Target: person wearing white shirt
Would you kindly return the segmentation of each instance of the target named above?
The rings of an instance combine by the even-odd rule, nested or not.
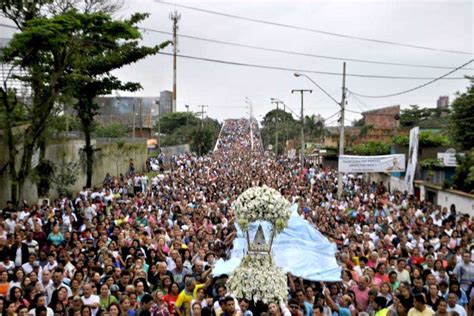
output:
[[[49,304],[51,301],[52,296],[53,292],[61,287],[65,287],[67,291],[67,295],[68,297],[72,296],[72,292],[70,288],[70,287],[63,283],[63,272],[59,267],[57,270],[56,268],[52,274],[52,284],[48,285],[45,290],[47,297],[47,303]]]
[[[406,262],[405,259],[400,258],[397,262],[397,267],[395,271],[397,274],[397,281],[402,282],[406,282],[409,284],[411,284],[411,280],[409,272],[405,269]]]
[[[54,316],[54,314],[53,310],[46,305],[46,297],[44,294],[40,293],[36,295],[34,301],[36,301],[36,305],[38,309],[38,307],[42,307],[46,308],[47,312],[47,316]],[[36,308],[29,310],[28,315],[35,316],[36,314]]]
[[[51,272],[48,270],[43,270],[41,274],[38,274],[38,279],[39,277],[40,284],[42,291],[46,291],[46,288],[50,286],[53,283],[51,279]]]
[[[44,266],[44,270],[48,270],[52,272],[58,265],[56,259],[55,261],[55,256],[54,254],[50,254],[48,257],[48,261],[46,265]]]
[[[92,294],[92,285],[88,283],[89,284],[84,285],[83,289],[84,293],[82,297],[81,298],[84,305],[89,306],[91,307],[92,311],[92,316],[96,315],[99,309],[100,297]]]
[[[23,208],[21,212],[19,213],[18,218],[21,222],[22,221],[31,215],[30,214],[30,213],[27,208]]]
[[[448,306],[447,311],[451,313],[453,311],[458,313],[459,315],[460,316],[467,316],[466,309],[465,311],[464,307],[458,304],[457,303],[458,298],[456,294],[454,293],[449,293],[448,298]]]
[[[88,203],[90,202],[86,202],[84,212],[84,218],[90,221],[97,215],[95,208]]]
[[[39,266],[39,262],[35,262],[36,258],[36,255],[30,253],[28,258],[28,262],[25,263],[21,266],[24,271],[27,275],[32,272],[35,268],[39,268],[39,270],[37,272],[41,273],[42,271],[41,267]]]
[[[36,255],[39,251],[39,243],[35,240],[33,238],[33,233],[32,231],[28,231],[27,234],[27,238],[25,242],[25,243],[28,247],[28,250],[30,254],[32,254]]]
[[[12,234],[15,232],[15,228],[17,223],[16,219],[17,217],[17,213],[11,213],[11,217],[6,219],[5,222],[6,230],[8,234]]]

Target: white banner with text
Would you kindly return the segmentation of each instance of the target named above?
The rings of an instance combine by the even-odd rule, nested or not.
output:
[[[339,157],[339,172],[352,172],[356,173],[371,172],[385,172],[389,173],[394,172],[401,172],[405,171],[405,154],[393,154],[391,155],[365,156],[343,155]]]

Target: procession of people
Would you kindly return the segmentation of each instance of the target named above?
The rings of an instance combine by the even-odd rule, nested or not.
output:
[[[72,198],[62,197],[36,205],[6,205],[0,217],[0,315],[154,315],[158,316],[173,315],[342,315],[400,315],[472,315],[474,308],[474,249],[471,217],[454,205],[447,209],[399,192],[389,192],[383,184],[367,183],[360,177],[344,177],[344,191],[341,199],[337,198],[337,172],[319,165],[302,164],[299,160],[263,152],[257,124],[246,119],[225,120],[215,152],[201,157],[190,154],[172,157],[170,168],[151,178],[132,169],[123,177],[107,176],[102,187],[84,189]],[[298,214],[337,245],[337,259],[342,268],[341,282],[308,281],[288,272],[288,301],[264,304],[233,296],[226,288],[227,275],[214,276],[212,270],[218,258],[228,259],[236,235],[234,202],[246,189],[264,184],[279,191],[287,200],[298,205]]]

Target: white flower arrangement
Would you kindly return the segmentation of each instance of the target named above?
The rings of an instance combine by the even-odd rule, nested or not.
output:
[[[239,267],[233,272],[228,281],[229,292],[237,298],[245,298],[256,302],[261,301],[266,304],[273,302],[286,302],[288,293],[286,276],[279,267],[275,265],[271,255],[262,255],[248,254],[243,259]]]
[[[275,232],[279,233],[288,226],[288,221],[291,214],[289,201],[287,200],[276,190],[265,185],[261,187],[252,187],[247,190],[238,197],[234,205],[237,217],[237,221],[243,232],[247,232],[249,223],[254,221],[261,220],[271,222],[274,226]]]

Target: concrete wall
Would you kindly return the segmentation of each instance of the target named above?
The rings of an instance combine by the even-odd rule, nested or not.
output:
[[[474,196],[472,195],[464,194],[446,191],[438,191],[438,204],[449,209],[452,203],[455,205],[458,212],[465,213],[469,214],[470,216],[474,216]]]
[[[390,186],[390,192],[400,191],[402,192],[406,190],[405,185],[404,179],[399,177],[391,176],[390,177],[390,183],[389,188]]]
[[[103,181],[107,172],[112,175],[125,174],[128,170],[129,160],[133,158],[136,172],[144,171],[145,163],[147,156],[147,148],[146,139],[95,139],[92,143],[95,147],[92,185],[100,185]],[[52,161],[57,165],[62,163],[73,162],[78,163],[77,180],[74,186],[70,188],[72,192],[76,192],[82,189],[86,182],[85,157],[81,150],[84,146],[84,141],[81,139],[71,139],[63,141],[57,141],[53,140],[46,148],[46,159]],[[10,197],[10,182],[6,173],[3,173],[0,177],[0,207],[4,206],[6,202]],[[36,185],[30,179],[25,183],[24,190],[24,199],[31,203],[38,201],[37,190]],[[7,151],[4,145],[0,144],[0,166],[3,166],[7,155]],[[58,195],[53,188],[50,192],[50,197],[54,199]],[[120,147],[116,142],[123,142]]]
[[[453,203],[456,207],[456,210],[460,213],[470,214],[469,215],[474,217],[474,195],[460,191],[448,189],[444,190],[439,186],[424,182],[418,180],[415,185],[419,188],[420,192],[420,199],[423,200],[427,199],[440,206],[449,208]]]
[[[399,127],[399,120],[395,120],[395,116],[400,113],[400,106],[398,105],[396,106],[386,107],[369,111],[362,113],[364,120],[364,125],[373,125],[377,129],[394,129]]]
[[[189,144],[184,144],[182,145],[162,147],[161,146],[161,151],[166,158],[168,159],[173,156],[185,154],[190,152],[190,148]]]

